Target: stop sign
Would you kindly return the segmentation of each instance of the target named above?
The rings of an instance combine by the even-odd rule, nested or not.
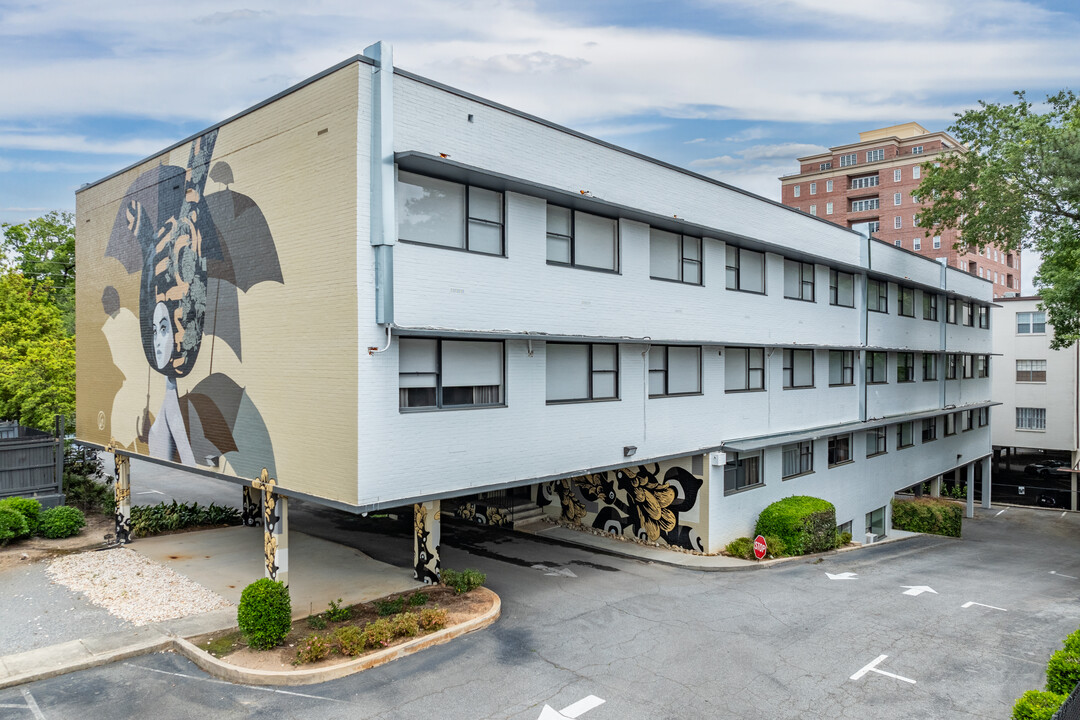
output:
[[[754,539],[753,549],[755,557],[759,560],[764,559],[767,553],[767,545],[763,536],[759,535]]]

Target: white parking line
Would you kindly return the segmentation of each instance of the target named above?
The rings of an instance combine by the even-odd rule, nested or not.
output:
[[[1060,517],[1065,517],[1067,513],[1067,511],[1063,511]]]
[[[849,678],[852,680],[858,680],[868,673],[872,672],[903,681],[912,684],[916,684],[915,680],[907,678],[888,672],[876,669],[877,665],[888,657],[887,655],[881,655]]]
[[[22,688],[22,693],[27,702],[27,706],[34,716],[36,720],[45,720],[45,716],[41,711],[35,700],[27,688]]]
[[[1057,573],[1056,571],[1049,571],[1049,574],[1054,575],[1060,577],[1071,579],[1078,579],[1077,577],[1071,576],[1066,575],[1061,573]]]
[[[1009,508],[1004,508],[994,515],[997,517],[999,516],[1007,510]]]
[[[209,678],[203,678],[182,673],[161,670],[153,668],[144,667],[128,663],[124,663],[125,666],[147,671],[178,677],[216,684],[232,685],[236,687],[236,684],[226,681]],[[313,699],[318,699],[333,702],[348,702],[323,696],[280,690],[273,688],[244,685],[239,686],[248,689]],[[44,720],[43,716],[38,720]]]

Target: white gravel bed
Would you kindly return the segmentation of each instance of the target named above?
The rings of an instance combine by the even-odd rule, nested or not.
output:
[[[104,551],[92,551],[62,557],[51,562],[46,571],[53,581],[85,595],[89,601],[106,609],[110,614],[138,625],[189,616],[231,606],[224,598],[184,576],[129,549],[120,548]]]

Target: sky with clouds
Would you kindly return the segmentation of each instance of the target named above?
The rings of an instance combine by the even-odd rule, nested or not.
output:
[[[777,200],[780,176],[797,170],[796,157],[857,140],[858,131],[914,120],[933,130],[948,128],[954,114],[983,101],[1008,101],[1013,90],[1026,90],[1033,100],[1059,90],[1080,78],[1080,7],[1072,0],[693,0],[407,0],[315,0],[286,2],[41,0],[0,0],[0,222],[20,222],[52,209],[73,210],[75,189],[154,153],[354,54],[379,39],[393,44],[397,66]],[[1025,266],[1024,292],[1030,292],[1034,261]]]

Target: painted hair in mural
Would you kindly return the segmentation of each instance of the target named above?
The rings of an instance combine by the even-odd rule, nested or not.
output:
[[[210,167],[218,132],[214,129],[191,142],[187,167],[163,165],[141,174],[129,188],[116,217],[105,254],[119,260],[130,274],[141,270],[139,289],[139,321],[143,351],[150,369],[165,376],[166,391],[162,405],[153,420],[147,406],[140,434],[151,456],[192,465],[214,465],[218,457],[238,450],[236,435],[244,409],[255,410],[241,388],[228,376],[213,373],[213,347],[206,377],[182,397],[178,394],[177,379],[192,375],[200,356],[205,331],[227,343],[242,360],[237,294],[264,280],[284,283],[273,239],[263,214],[251,198],[229,190],[233,171],[224,161]],[[224,191],[205,194],[208,176],[227,187]],[[269,438],[264,440],[262,468],[266,466]]]

